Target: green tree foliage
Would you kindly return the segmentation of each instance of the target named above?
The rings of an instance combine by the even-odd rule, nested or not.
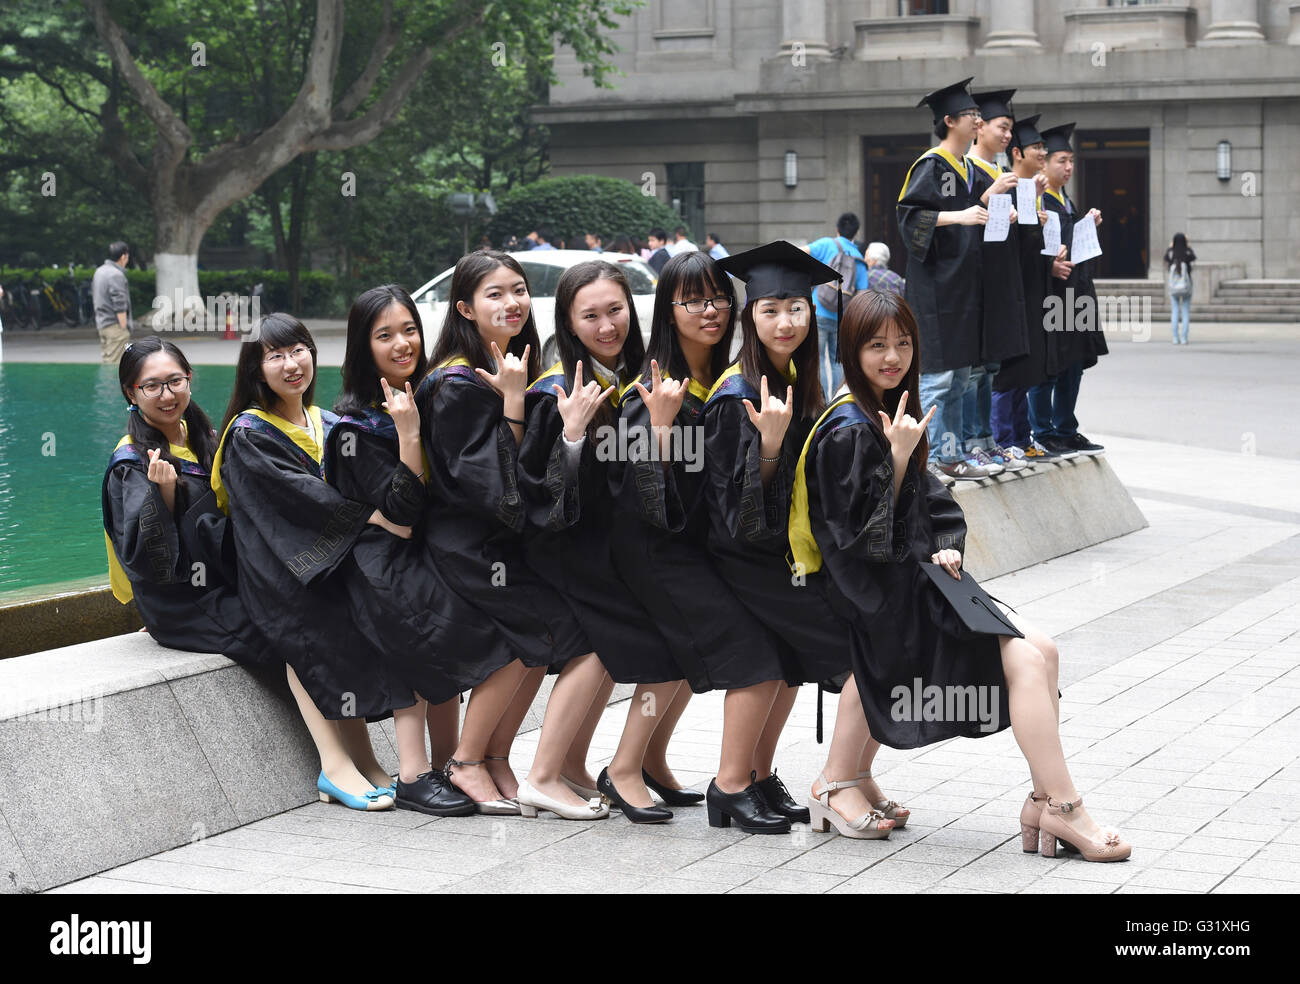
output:
[[[499,211],[488,227],[488,235],[497,243],[510,234],[522,236],[541,226],[549,226],[556,237],[583,249],[579,237],[586,232],[597,232],[605,236],[607,246],[611,237],[623,233],[644,238],[650,227],[661,226],[669,230],[682,221],[677,213],[654,197],[643,193],[641,187],[623,179],[585,175],[572,177],[546,178],[515,188],[499,202]]]

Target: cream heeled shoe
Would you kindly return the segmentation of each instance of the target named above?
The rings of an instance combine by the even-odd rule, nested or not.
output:
[[[580,806],[571,806],[554,799],[536,790],[525,779],[520,785],[516,799],[522,816],[528,818],[536,818],[539,810],[548,811],[563,819],[572,820],[595,820],[607,818],[609,814],[609,807],[600,797],[590,799]]]
[[[910,816],[910,810],[903,807],[897,801],[886,799],[878,803],[873,804],[873,808],[889,819],[894,821],[894,829],[904,829]],[[865,772],[859,772],[857,778],[859,782],[865,779],[873,779],[872,774],[869,770]]]
[[[895,822],[873,808],[853,821],[847,820],[830,806],[830,793],[837,789],[859,786],[859,780],[827,781],[823,774],[819,774],[818,781],[823,791],[814,799],[810,798],[808,803],[813,831],[826,832],[831,825],[843,836],[856,839],[886,839],[896,826]]]

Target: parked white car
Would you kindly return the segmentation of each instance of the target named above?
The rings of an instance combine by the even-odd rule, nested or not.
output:
[[[602,259],[619,265],[628,278],[634,297],[635,306],[643,338],[648,341],[657,279],[652,268],[642,258],[630,254],[581,250],[528,250],[509,254],[519,262],[528,279],[535,322],[543,348],[542,357],[543,367],[549,367],[556,359],[553,336],[555,327],[554,298],[556,288],[563,272],[578,263],[594,259]],[[415,291],[413,296],[425,329],[426,345],[431,352],[435,345],[447,312],[453,268],[448,268]]]

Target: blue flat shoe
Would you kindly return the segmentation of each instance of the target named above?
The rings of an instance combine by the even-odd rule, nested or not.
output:
[[[323,771],[319,775],[317,785],[320,801],[328,803],[337,801],[352,809],[367,811],[390,809],[394,804],[394,796],[386,789],[373,788],[360,796],[346,793],[328,780]]]

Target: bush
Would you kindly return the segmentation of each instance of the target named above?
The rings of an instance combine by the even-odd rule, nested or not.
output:
[[[260,282],[264,285],[263,312],[287,311],[299,317],[340,317],[347,307],[337,295],[335,277],[331,274],[314,271],[301,271],[299,277],[302,301],[301,310],[291,311],[288,273],[281,271],[251,270],[199,270],[198,275],[200,291],[204,297],[228,293],[248,296],[253,285]],[[138,321],[152,310],[156,286],[156,273],[152,270],[126,269],[126,274],[131,292],[133,315]],[[57,284],[67,278],[67,268],[26,268],[4,267],[0,269],[0,282],[7,288],[21,281],[35,287],[40,277],[50,284]],[[77,267],[76,278],[78,283],[91,280],[95,267]]]
[[[643,194],[639,186],[623,179],[585,175],[568,177],[545,178],[510,191],[499,201],[499,210],[488,228],[493,243],[499,243],[512,234],[522,237],[540,226],[549,226],[556,237],[565,239],[571,247],[586,248],[576,237],[590,231],[603,234],[607,248],[611,237],[624,232],[643,239],[650,228],[660,225],[669,231],[683,220],[675,211],[652,196]]]

